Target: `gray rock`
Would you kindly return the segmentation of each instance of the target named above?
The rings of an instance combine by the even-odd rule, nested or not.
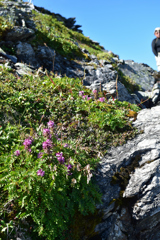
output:
[[[121,82],[117,82],[117,87],[116,85],[116,81],[110,81],[110,82],[103,85],[103,90],[115,97],[116,95],[116,98],[120,101],[127,101],[131,103],[136,103],[135,100],[131,94],[129,94],[127,90]]]
[[[44,67],[45,68],[49,70],[52,70],[53,68],[53,67],[55,56],[56,55],[54,50],[46,46],[38,46],[36,53],[36,58],[39,63],[39,65]]]
[[[160,223],[160,194],[159,190],[160,174],[160,128],[159,124],[160,112],[160,106],[156,106],[149,109],[144,109],[139,112],[137,119],[133,124],[137,128],[144,131],[143,133],[138,135],[133,139],[129,141],[124,145],[116,148],[111,148],[101,161],[98,168],[96,178],[102,192],[103,193],[102,198],[103,204],[97,206],[98,209],[104,212],[104,217],[103,222],[96,226],[95,230],[100,232],[103,239],[116,239],[114,240],[123,239],[133,239],[137,240],[146,239],[157,239],[160,235],[160,230],[158,226]],[[123,191],[123,196],[120,200],[120,191],[122,190],[118,184],[112,184],[112,179],[116,172],[120,172],[121,168],[121,175],[125,177],[125,168],[129,175],[129,180]],[[123,204],[113,208],[109,205],[113,199],[117,199],[123,203]],[[129,168],[134,161],[138,161],[136,167],[129,171]],[[126,232],[129,238],[125,238],[127,235],[123,236],[124,232]]]
[[[131,60],[127,60],[123,63],[118,65],[118,67],[122,72],[125,75],[130,77],[133,81],[141,86],[144,91],[147,90],[151,90],[154,84],[154,78],[153,76],[154,70],[147,65],[145,64],[140,64],[135,62]]]
[[[12,56],[5,53],[7,52],[4,52],[0,47],[0,56],[6,59],[10,59],[13,63],[16,63],[17,62],[17,58],[14,56]]]
[[[10,41],[9,40],[14,42],[18,41],[22,41],[26,40],[31,37],[33,37],[35,33],[34,30],[24,27],[16,26],[12,28],[11,31],[8,32],[6,36],[6,41]]]
[[[0,16],[4,16],[12,25],[17,26],[25,26],[34,30],[35,30],[35,24],[33,20],[32,19],[32,10],[34,9],[34,5],[32,3],[20,1],[7,1],[5,0],[3,1],[4,7],[0,7]]]
[[[34,71],[31,67],[26,65],[27,64],[21,63],[19,63],[19,62],[15,64],[15,66],[17,74],[21,76],[26,75],[31,75],[35,72]]]
[[[103,64],[103,66],[107,64],[110,64],[110,62],[106,60],[100,59],[99,61],[102,66]]]
[[[40,66],[39,65],[35,57],[35,53],[32,47],[29,43],[25,42],[24,43],[20,42],[19,41],[16,47],[16,56],[18,57],[18,61],[20,62],[27,63],[29,65],[36,67]]]

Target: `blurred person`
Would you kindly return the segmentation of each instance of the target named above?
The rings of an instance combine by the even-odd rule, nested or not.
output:
[[[152,50],[155,56],[156,60],[157,68],[158,68],[158,72],[160,72],[160,27],[156,27],[158,28],[155,28],[154,33],[154,35],[157,37],[153,39],[152,44]]]

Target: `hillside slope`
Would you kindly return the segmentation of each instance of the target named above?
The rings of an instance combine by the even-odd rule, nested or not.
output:
[[[2,239],[20,238],[25,239],[72,239],[76,240],[83,239],[90,239],[96,235],[94,228],[103,219],[96,209],[96,204],[100,202],[102,196],[93,176],[100,160],[111,146],[123,145],[127,140],[135,137],[140,131],[133,127],[131,122],[136,119],[139,109],[145,107],[142,100],[135,96],[134,92],[142,87],[122,72],[120,66],[126,66],[127,62],[120,60],[118,56],[106,50],[96,42],[84,36],[75,23],[74,19],[66,19],[49,11],[21,1],[1,1],[0,1],[0,141],[0,191],[1,195],[0,202],[0,226]],[[145,70],[146,81],[151,85],[153,81],[153,70],[148,66],[143,66]]]

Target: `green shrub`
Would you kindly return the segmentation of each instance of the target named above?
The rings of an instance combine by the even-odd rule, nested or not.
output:
[[[12,207],[16,205],[16,212],[13,218],[27,218],[29,215],[37,225],[38,234],[47,237],[47,239],[64,239],[63,235],[71,221],[76,209],[83,215],[95,212],[95,203],[100,199],[100,195],[90,180],[92,176],[91,171],[92,169],[89,163],[96,162],[90,158],[85,151],[81,151],[77,149],[76,154],[74,149],[66,144],[58,138],[57,133],[54,127],[40,125],[37,130],[32,136],[26,136],[26,139],[22,140],[20,144],[16,144],[10,154],[5,154],[0,158],[1,170],[1,177],[0,182],[3,194],[7,194],[5,205],[8,201],[12,203]],[[48,122],[53,124],[53,121]]]

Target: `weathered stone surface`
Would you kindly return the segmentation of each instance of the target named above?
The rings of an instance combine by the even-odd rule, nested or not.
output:
[[[35,67],[38,67],[39,65],[35,57],[35,53],[32,47],[29,43],[25,42],[21,42],[19,41],[16,47],[16,56],[18,57],[18,61],[20,62],[27,63],[29,65],[31,65]]]
[[[5,1],[7,0],[3,1],[4,5],[4,6],[0,7],[0,16],[4,16],[10,23],[16,26],[21,26],[30,28],[34,30],[35,28],[35,24],[33,20],[32,19],[32,10],[34,9],[34,5],[32,3],[20,1]]]
[[[18,41],[22,41],[26,40],[31,37],[33,37],[35,33],[34,30],[24,27],[16,26],[12,28],[11,31],[8,32],[6,36],[6,41],[11,41],[15,42]]]
[[[15,65],[16,71],[20,76],[27,75],[31,75],[35,72],[34,71],[31,67],[26,65],[27,64],[21,63],[16,63]]]
[[[123,239],[129,239],[123,236],[126,223],[123,216],[127,215],[129,220],[128,223],[127,235],[132,237],[131,239],[156,239],[156,237],[160,235],[160,228],[158,227],[160,224],[160,193],[159,189],[160,175],[160,128],[159,124],[160,114],[160,106],[156,106],[149,109],[144,109],[140,111],[134,124],[139,129],[144,130],[144,133],[138,135],[135,139],[128,141],[125,145],[110,149],[99,165],[97,173],[97,181],[103,193],[103,204],[96,207],[101,210],[103,209],[107,214],[102,223],[96,227],[96,231],[101,232],[102,239],[116,239],[114,240]],[[125,168],[129,175],[129,181],[127,180],[125,189],[123,189],[123,197],[120,197],[120,191],[122,190],[118,184],[111,184],[111,183],[116,172],[121,172],[125,179]],[[110,209],[110,202],[115,199],[117,199],[117,204],[115,203],[115,207]],[[136,168],[129,169],[130,165],[136,162],[137,163]],[[118,201],[123,204],[119,206]],[[111,216],[113,213],[116,217]],[[116,225],[116,228],[112,227]],[[152,233],[155,231],[155,235]]]
[[[116,84],[116,81],[110,81],[110,82],[105,84],[103,88],[103,90],[107,91],[109,93],[113,96],[114,96],[120,101],[127,101],[131,103],[136,103],[135,100],[131,94],[129,94],[127,90],[121,82],[117,82]]]
[[[18,62],[17,61],[17,58],[14,56],[13,56],[6,54],[0,47],[0,56],[6,59],[8,59],[12,61],[14,63]]]
[[[154,78],[153,76],[154,70],[147,65],[142,63],[142,64],[137,63],[132,60],[125,60],[124,64],[119,64],[118,67],[122,72],[124,75],[128,76],[135,82],[141,86],[144,91],[147,90],[151,90],[154,84]]]
[[[36,53],[36,58],[39,63],[40,66],[43,66],[44,69],[53,70],[53,66],[55,57],[55,51],[52,49],[48,47],[44,46],[38,46]]]

